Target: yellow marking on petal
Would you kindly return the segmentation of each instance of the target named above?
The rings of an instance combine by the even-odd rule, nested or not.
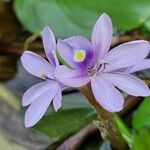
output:
[[[76,50],[75,54],[74,55],[74,60],[77,62],[83,62],[85,60],[86,54],[84,50]]]
[[[40,77],[43,79],[44,79],[48,76],[44,73],[41,73]]]

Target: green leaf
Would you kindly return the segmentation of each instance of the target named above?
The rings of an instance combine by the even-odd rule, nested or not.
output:
[[[84,0],[46,0],[14,0],[14,10],[19,20],[26,29],[31,32],[36,33],[41,31],[44,26],[49,25],[54,31],[57,37],[61,38],[70,36],[76,34],[81,34],[89,37],[92,31],[92,27],[100,15],[104,12],[108,14],[112,19],[114,25],[117,30],[130,30],[144,24],[150,15],[150,9],[149,0],[126,0],[122,1],[118,0],[106,0],[108,1],[100,0],[94,0],[90,1]],[[149,29],[149,24],[146,23],[146,25]]]
[[[149,18],[144,24],[146,28],[150,31],[150,16]]]
[[[150,125],[150,97],[146,97],[148,98],[144,98],[143,102],[141,103],[139,107],[135,113],[133,117],[132,124],[134,128],[134,129],[138,130],[144,126],[146,125]]]
[[[139,34],[143,36],[148,39],[150,38],[150,21],[149,23],[147,22],[146,21],[145,25],[143,25],[138,28]],[[148,25],[146,28],[146,24]],[[149,26],[149,30],[148,28]],[[149,24],[147,24],[147,23],[148,23]],[[149,77],[149,74],[148,75]]]
[[[48,112],[46,116],[44,116],[34,128],[38,131],[46,135],[52,140],[55,142],[61,140],[74,133],[75,133],[85,126],[86,124],[91,122],[96,117],[96,113],[89,105],[84,98],[78,93],[74,93],[76,94],[69,94],[64,96],[63,101],[63,106],[58,112],[52,111],[52,109]]]
[[[128,144],[130,147],[131,143],[131,134],[127,126],[126,125],[116,113],[114,113],[113,116],[117,125],[118,128],[122,136]]]
[[[133,136],[133,141],[132,150],[150,150],[150,126],[148,127],[142,128],[138,131],[135,132]]]
[[[63,138],[64,138],[69,135],[76,132],[83,127],[88,123],[91,122],[92,119],[95,115],[96,114],[92,112],[91,109],[86,108],[82,108],[80,109],[73,109],[63,110],[53,113],[49,115],[46,115],[35,127],[35,129],[43,133],[52,139],[52,140],[57,141]]]

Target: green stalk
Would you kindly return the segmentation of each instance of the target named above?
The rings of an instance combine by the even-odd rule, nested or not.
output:
[[[113,116],[112,113],[109,112],[99,105],[95,99],[93,94],[91,88],[90,84],[87,85],[79,89],[86,97],[94,108],[96,109],[98,118],[98,121],[94,121],[94,122],[96,126],[100,131],[101,135],[104,140],[109,140],[109,141],[114,149],[119,150],[126,150],[126,144],[120,133],[116,124]]]

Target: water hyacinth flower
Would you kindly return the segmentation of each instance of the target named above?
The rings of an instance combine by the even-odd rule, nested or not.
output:
[[[56,43],[54,35],[50,28],[46,27],[45,27],[43,31],[43,43],[46,55],[49,61],[49,62],[40,56],[34,53],[29,51],[25,51],[21,57],[21,61],[24,68],[31,74],[44,80],[44,81],[28,89],[24,94],[22,100],[22,105],[25,106],[30,105],[25,114],[25,125],[26,127],[30,127],[36,124],[42,117],[46,111],[53,99],[53,105],[56,112],[61,106],[62,95],[62,91],[65,87],[55,79],[53,73],[55,69],[60,65],[56,56]]]
[[[64,40],[58,40],[57,45],[58,52],[61,56],[76,72],[73,72],[73,70],[69,70],[67,67],[63,66],[58,67],[55,71],[55,77],[62,83],[68,86],[75,87],[79,87],[79,83],[83,78],[84,82],[82,86],[90,82],[93,93],[97,102],[107,110],[111,112],[115,112],[119,111],[123,108],[124,100],[123,96],[118,89],[127,93],[131,95],[138,96],[150,96],[150,91],[147,85],[143,81],[132,75],[130,73],[144,69],[150,68],[150,59],[145,59],[148,54],[150,49],[149,42],[142,40],[133,41],[122,44],[116,47],[109,51],[111,43],[112,37],[113,32],[111,19],[108,15],[104,13],[100,17],[97,21],[94,27],[91,38],[91,42],[82,36],[74,36]]]

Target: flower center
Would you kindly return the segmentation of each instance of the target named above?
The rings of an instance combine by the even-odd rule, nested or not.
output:
[[[97,76],[98,75],[105,70],[105,68],[108,63],[107,63],[102,60],[98,61],[97,61],[94,67],[90,68],[88,71],[89,76]]]
[[[84,50],[76,50],[74,54],[74,60],[77,62],[83,62],[85,60],[86,54]]]

